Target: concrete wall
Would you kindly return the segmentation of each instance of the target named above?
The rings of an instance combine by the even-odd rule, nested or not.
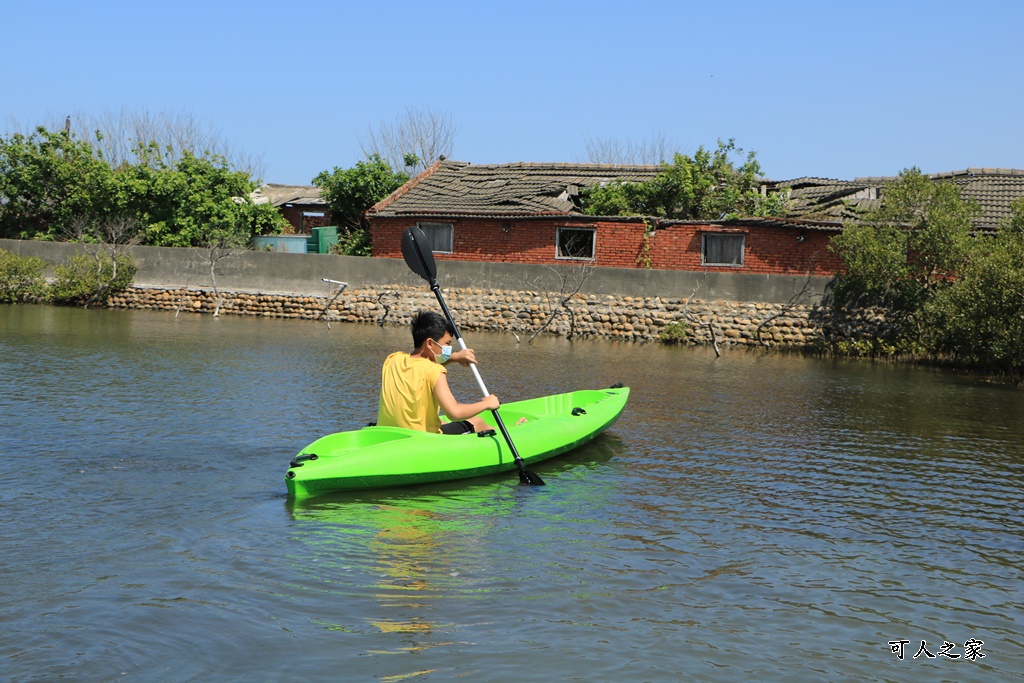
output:
[[[695,272],[633,268],[604,268],[438,260],[438,283],[444,288],[481,288],[518,291],[571,292],[579,286],[580,294],[643,297],[684,298],[784,304],[809,284],[809,295],[821,295],[831,278],[728,272]],[[216,284],[222,291],[318,296],[336,289],[321,278],[346,281],[353,289],[386,285],[426,286],[425,282],[412,273],[401,259],[277,253],[249,251],[221,260],[217,268]],[[139,267],[135,286],[165,288],[207,288],[213,284],[203,250],[135,246],[130,250]],[[0,239],[0,249],[26,256],[35,256],[53,265],[89,248],[85,245]]]

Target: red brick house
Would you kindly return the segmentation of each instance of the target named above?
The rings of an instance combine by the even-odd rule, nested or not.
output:
[[[637,182],[649,180],[662,170],[660,166],[622,166],[579,164],[516,163],[499,165],[473,165],[465,162],[439,161],[371,208],[373,257],[401,258],[400,237],[407,227],[418,224],[432,241],[437,258],[445,259],[558,265],[581,261],[604,267],[751,273],[755,274],[832,276],[841,266],[839,259],[827,250],[829,239],[863,211],[879,205],[883,185],[892,178],[869,178],[850,181],[810,178],[779,182],[764,181],[763,193],[785,191],[790,195],[785,217],[705,221],[686,221],[615,216],[601,217],[582,214],[577,199],[581,188],[618,179]],[[974,198],[982,208],[976,224],[982,229],[994,228],[1000,218],[1009,214],[1009,201],[1024,193],[1024,171],[977,169],[931,177],[959,183],[966,198]]]
[[[312,228],[334,225],[327,201],[321,195],[320,187],[312,186],[299,186],[268,183],[259,188],[250,195],[256,204],[270,203],[279,210],[291,226],[290,232],[296,234],[310,234]]]
[[[662,170],[660,166],[611,166],[607,165],[519,163],[500,165],[474,165],[463,162],[439,161],[371,209],[374,256],[400,258],[400,236],[409,225],[419,225],[434,242],[435,254],[440,259],[511,262],[554,265],[582,261],[605,267],[786,274],[830,275],[838,268],[838,260],[826,250],[829,237],[840,229],[838,222],[801,218],[790,220],[678,221],[616,216],[600,217],[582,214],[577,199],[581,188],[614,180],[648,181]]]

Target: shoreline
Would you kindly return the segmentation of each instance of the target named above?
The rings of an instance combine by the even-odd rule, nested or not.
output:
[[[448,304],[460,311],[459,326],[469,330],[485,330],[511,333],[524,340],[544,333],[570,338],[596,338],[645,343],[657,342],[693,345],[732,345],[807,350],[820,347],[823,342],[873,333],[886,323],[882,314],[872,311],[857,312],[840,317],[819,304],[781,304],[675,298],[575,294],[569,297],[549,292],[471,288],[445,288]],[[404,326],[418,310],[436,308],[436,300],[425,286],[382,285],[347,289],[335,296],[220,290],[220,314]],[[103,305],[108,308],[191,312],[195,314],[213,314],[217,309],[218,294],[210,287],[175,287],[135,286],[113,296]],[[662,339],[667,330],[674,333],[672,342]]]

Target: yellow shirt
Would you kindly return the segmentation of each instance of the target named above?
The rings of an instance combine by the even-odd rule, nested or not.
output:
[[[405,352],[395,352],[388,356],[383,365],[377,424],[381,426],[395,426],[435,433],[440,433],[440,406],[433,392],[434,387],[441,373],[446,373],[444,366],[425,358],[415,357]]]

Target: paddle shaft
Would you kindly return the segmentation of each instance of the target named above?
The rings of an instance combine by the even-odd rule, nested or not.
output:
[[[402,241],[403,257],[410,269],[428,282],[443,311],[445,319],[450,326],[461,349],[466,350],[466,345],[459,332],[452,315],[446,304],[436,281],[436,266],[433,255],[425,236],[417,226],[409,227],[403,234]],[[519,454],[499,414],[496,409],[491,412],[512,454],[520,476],[520,484],[544,485],[543,480],[525,466],[525,462]],[[485,399],[489,394],[474,362],[470,366]]]
[[[457,342],[463,351],[467,347],[441,294],[439,286],[434,279],[430,280],[430,286],[441,307],[445,317],[454,330]],[[521,464],[522,460],[497,410],[493,409],[491,412],[516,462]],[[484,398],[490,395],[475,363],[470,363],[470,367]]]

